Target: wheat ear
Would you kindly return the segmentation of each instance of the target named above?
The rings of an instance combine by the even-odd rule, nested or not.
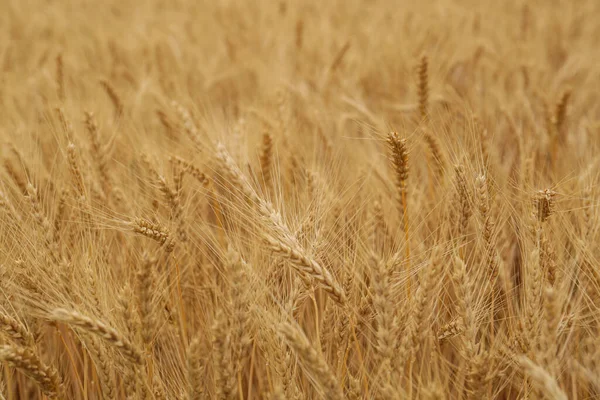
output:
[[[405,239],[406,257],[406,271],[408,276],[410,271],[410,243],[409,228],[408,207],[407,184],[409,168],[408,159],[408,148],[406,139],[400,139],[396,132],[392,132],[388,136],[387,142],[391,153],[391,160],[394,171],[396,188],[397,192],[400,215],[402,216]],[[411,297],[411,279],[407,278],[407,296]]]
[[[124,106],[119,95],[118,94],[115,89],[108,80],[102,79],[99,83],[105,91],[112,103],[115,111],[116,116],[118,117],[122,115],[124,110]]]
[[[205,367],[202,359],[201,358],[202,345],[199,337],[195,337],[191,342],[187,351],[187,360],[188,390],[188,400],[198,400],[203,399],[204,391],[203,376]]]
[[[272,174],[273,152],[273,136],[266,132],[263,136],[261,152],[260,157],[260,163],[263,182],[266,188],[270,190],[272,186]]]
[[[0,311],[0,331],[4,332],[7,336],[11,338],[13,341],[26,347],[30,347],[34,345],[34,338],[33,336],[22,323],[10,316]]]
[[[65,102],[65,97],[64,74],[64,66],[62,54],[58,54],[56,58],[56,75],[57,91],[58,97],[61,102]]]
[[[543,368],[536,364],[527,357],[522,356],[518,359],[518,363],[527,375],[531,378],[533,382],[543,393],[548,398],[554,400],[568,400],[568,397],[560,387],[554,378]]]
[[[56,370],[52,367],[45,365],[32,349],[4,345],[0,347],[0,360],[8,362],[12,366],[18,369],[33,380],[40,388],[44,394],[51,398],[58,398],[61,392],[61,380]]]
[[[422,55],[418,68],[418,103],[419,115],[422,121],[426,121],[428,114],[429,91],[428,76],[428,59],[426,55]]]
[[[315,350],[308,340],[304,333],[290,324],[285,323],[280,326],[280,330],[289,345],[298,355],[304,367],[312,377],[321,387],[327,399],[338,400],[342,400],[344,396],[335,376],[330,369],[328,365],[321,355]]]
[[[287,258],[298,271],[315,279],[331,297],[335,301],[341,305],[345,303],[346,299],[343,289],[330,272],[306,252],[299,243],[297,237],[292,233],[279,214],[270,203],[258,196],[246,178],[225,150],[223,146],[219,145],[217,157],[224,171],[232,183],[247,197],[256,204],[260,215],[265,224],[273,233],[265,234],[265,239],[271,250]]]
[[[115,329],[107,325],[102,321],[88,317],[76,311],[57,308],[50,315],[50,320],[59,321],[80,328],[87,332],[94,334],[102,338],[113,346],[123,354],[128,359],[136,364],[142,365],[142,356],[139,350],[123,335]]]
[[[175,242],[171,235],[170,231],[161,225],[152,222],[141,218],[137,218],[132,224],[133,228],[133,231],[147,237],[152,239],[164,246],[166,252],[172,252],[175,245]]]

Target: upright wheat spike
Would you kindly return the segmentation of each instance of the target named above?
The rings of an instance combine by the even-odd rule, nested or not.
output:
[[[430,327],[431,306],[436,293],[436,288],[438,287],[439,273],[441,265],[441,252],[439,247],[435,247],[432,251],[429,261],[424,270],[420,281],[420,285],[415,294],[412,314],[415,328],[413,334],[413,340],[411,352],[414,358],[420,349],[422,349],[424,340],[427,338]]]
[[[441,180],[444,175],[446,164],[444,154],[440,145],[438,141],[435,137],[429,130],[425,129],[424,132],[424,138],[429,149],[434,163],[435,170],[437,177]]]
[[[391,153],[391,160],[394,171],[397,191],[399,196],[400,206],[400,213],[401,215],[405,214],[405,208],[404,200],[406,196],[407,182],[409,169],[408,160],[408,148],[406,139],[400,139],[396,132],[392,132],[388,136],[387,142]]]
[[[108,80],[102,79],[99,83],[105,91],[112,103],[115,111],[115,116],[119,117],[123,114],[124,106],[122,102],[120,97],[117,92]]]
[[[171,210],[171,219],[177,223],[177,232],[180,240],[184,243],[187,239],[187,231],[184,218],[183,219],[184,211],[181,202],[180,192],[177,188],[173,189],[167,182],[164,176],[160,174],[151,165],[150,169],[158,183],[159,189],[164,196]]]
[[[32,349],[5,345],[0,347],[0,360],[7,362],[10,365],[18,369],[33,380],[40,388],[45,395],[51,398],[59,398],[61,391],[61,380],[57,371],[53,368],[44,364]]]
[[[201,151],[203,150],[206,144],[205,139],[203,139],[201,135],[199,130],[195,124],[189,111],[179,104],[173,101],[172,106],[175,110],[179,116],[184,126],[185,131],[190,140],[195,144],[197,149]]]
[[[4,162],[4,166],[6,171],[10,177],[14,182],[23,194],[27,194],[27,178],[22,175],[15,167],[11,160],[5,157]]]
[[[476,178],[477,198],[478,209],[483,225],[482,231],[483,241],[483,254],[484,266],[488,268],[491,281],[490,287],[491,293],[490,322],[490,334],[492,338],[494,334],[494,324],[496,293],[496,283],[498,276],[498,266],[496,260],[496,249],[494,241],[494,222],[492,213],[490,211],[490,201],[488,191],[487,179],[485,175],[481,175]]]
[[[464,261],[459,257],[455,257],[454,266],[453,282],[457,298],[457,303],[456,305],[459,317],[463,321],[465,333],[464,349],[467,359],[471,359],[475,354],[475,339],[477,332],[476,321],[473,306],[474,306],[473,279],[468,275]]]
[[[215,317],[215,321],[213,325],[213,358],[215,362],[216,394],[218,399],[227,400],[237,398],[238,394],[238,387],[236,383],[236,376],[231,356],[231,334],[225,314],[219,311]]]
[[[75,146],[71,141],[67,147],[67,157],[74,184],[78,195],[81,199],[85,197],[85,189],[83,177],[79,164],[78,154]]]
[[[400,139],[396,132],[392,132],[388,136],[387,142],[390,150],[393,169],[394,169],[396,189],[399,202],[399,210],[402,217],[405,238],[406,258],[406,272],[410,275],[410,246],[408,208],[407,189],[407,182],[409,169],[408,160],[408,148],[406,139]],[[407,294],[410,298],[411,286],[411,281],[409,277],[407,280]]]
[[[9,142],[8,146],[9,146],[11,153],[15,156],[18,163],[20,167],[24,173],[26,178],[30,180],[33,179],[34,175],[29,167],[27,160],[22,151],[15,146],[13,142]]]
[[[64,75],[64,66],[63,61],[62,54],[58,54],[56,58],[56,75],[57,91],[58,97],[61,102],[65,102],[65,98]]]
[[[295,27],[295,44],[297,49],[301,51],[303,44],[304,23],[303,19],[298,19],[298,20]]]
[[[183,189],[183,180],[185,171],[180,164],[172,161],[171,157],[170,160],[172,167],[172,172],[174,191],[177,198],[181,200]]]
[[[154,335],[155,319],[153,307],[153,299],[155,287],[154,280],[154,270],[156,261],[148,257],[148,255],[144,255],[141,267],[137,275],[138,283],[137,288],[137,292],[139,303],[139,311],[141,323],[141,334],[143,343],[146,347],[150,346]]]
[[[525,322],[530,338],[536,338],[538,334],[538,325],[539,315],[538,315],[540,308],[543,283],[540,262],[540,252],[538,248],[535,248],[531,254],[531,259],[528,266],[526,280],[527,284],[525,293],[526,307],[527,312]]]
[[[27,184],[27,197],[31,206],[33,216],[40,230],[41,235],[44,239],[44,243],[48,251],[48,255],[53,263],[58,264],[59,259],[58,250],[56,244],[53,240],[54,236],[51,225],[38,198],[38,193],[36,188],[30,183]]]
[[[376,254],[384,254],[384,252],[390,239],[390,235],[388,225],[385,219],[385,215],[381,203],[380,199],[373,202],[371,221],[371,225],[368,234],[371,247]]]
[[[332,372],[324,359],[312,346],[305,335],[297,328],[289,324],[285,323],[280,326],[280,330],[289,345],[298,355],[304,367],[312,377],[321,387],[324,393],[325,398],[335,400],[342,400],[344,396],[335,376]]]
[[[58,204],[56,210],[54,218],[53,229],[54,241],[58,243],[60,239],[60,231],[63,225],[63,219],[65,218],[67,202],[68,192],[65,188],[60,191],[60,196],[58,200]]]
[[[458,374],[457,380],[459,393],[463,391],[465,384],[469,384],[469,378],[475,375],[473,369],[476,365],[471,362],[478,356],[478,347],[476,341],[478,327],[475,314],[474,303],[475,296],[474,289],[474,279],[468,274],[465,263],[463,260],[463,255],[455,256],[454,265],[453,284],[456,296],[456,306],[459,317],[464,323],[464,337],[461,344],[460,353],[465,360],[469,360],[470,364],[462,364]]]
[[[64,133],[67,135],[67,139],[72,140],[74,132],[73,127],[70,121],[66,116],[64,109],[62,107],[61,107],[54,108]]]
[[[469,219],[471,215],[471,203],[470,196],[465,175],[464,167],[458,164],[455,168],[455,186],[457,191],[458,203],[458,237],[462,244],[465,239],[464,235],[465,235],[468,227]]]
[[[127,282],[118,295],[117,301],[119,308],[119,313],[122,319],[127,322],[125,334],[129,337],[135,337],[139,331],[140,327],[137,313],[135,313],[135,306],[131,300],[135,298],[132,289]],[[125,362],[127,360],[121,360],[119,363],[124,371],[122,379],[125,396],[127,398],[132,398],[136,393],[136,372],[134,368],[130,368]]]
[[[268,335],[268,339],[264,337],[260,340],[265,342],[267,348],[271,358],[273,361],[272,365],[273,365],[274,374],[282,387],[284,394],[286,394],[288,398],[295,398],[298,393],[297,386],[293,379],[293,368],[294,368],[291,351],[288,351],[288,348],[283,341],[278,339],[274,340],[271,339],[274,332],[261,330],[259,332],[259,336],[264,336]]]
[[[250,330],[251,326],[250,315],[250,295],[249,291],[247,269],[251,267],[245,262],[237,252],[230,248],[227,257],[227,264],[228,264],[231,282],[231,296],[233,312],[232,325],[232,336],[234,348],[233,353],[233,360],[238,374],[244,365],[250,351],[251,338]]]
[[[98,125],[92,112],[85,111],[85,123],[91,144],[92,156],[96,164],[97,169],[100,176],[102,188],[105,195],[108,195],[110,191],[110,187],[107,162],[106,157],[105,150],[100,142],[100,135]]]
[[[494,225],[491,213],[490,212],[490,201],[489,197],[487,179],[485,175],[481,175],[476,178],[477,198],[477,202],[479,214],[483,223],[483,239],[486,245],[489,245],[492,238]]]
[[[375,311],[377,349],[377,360],[378,370],[383,374],[385,383],[390,383],[391,375],[391,358],[396,345],[396,330],[394,324],[394,317],[393,302],[391,298],[391,287],[389,281],[389,272],[386,267],[386,263],[373,253],[370,262],[372,269],[373,303],[373,307]]]
[[[0,208],[4,210],[12,218],[16,221],[19,222],[22,220],[21,216],[17,211],[14,206],[12,202],[9,198],[4,192],[0,190]]]
[[[90,342],[91,348],[96,358],[97,362],[96,367],[104,396],[110,400],[115,399],[115,389],[112,376],[112,368],[111,361],[97,338],[92,336]]]
[[[428,117],[429,86],[428,79],[428,59],[426,55],[422,55],[418,68],[418,105],[420,120],[424,122]]]
[[[129,340],[116,330],[99,320],[93,319],[77,312],[59,308],[56,308],[50,315],[51,320],[63,322],[82,329],[87,332],[94,334],[102,338],[118,350],[128,359],[136,364],[142,364],[142,354],[133,345]]]
[[[555,379],[543,368],[526,357],[522,356],[518,358],[518,362],[525,372],[532,380],[535,385],[542,391],[543,395],[549,399],[556,400],[568,400],[568,397],[560,387]]]
[[[544,223],[551,215],[554,211],[556,192],[550,189],[545,189],[537,192],[534,200],[535,206],[537,213],[537,218],[540,223]]]
[[[188,392],[188,400],[199,400],[203,399],[204,391],[204,365],[201,358],[202,356],[202,347],[200,337],[196,336],[191,342],[187,351],[187,363],[188,385],[189,385]]]
[[[556,291],[552,286],[547,286],[544,291],[543,313],[545,322],[543,325],[542,334],[540,339],[542,347],[540,359],[543,365],[551,376],[557,377],[560,371],[558,370],[557,349],[556,343],[558,334],[558,325],[560,321],[560,314],[561,310],[559,304]]]
[[[162,126],[164,127],[165,131],[169,138],[174,139],[176,138],[175,133],[176,128],[175,127],[175,123],[171,121],[171,119],[168,115],[168,114],[161,110],[156,110],[156,115],[157,115]]]
[[[261,171],[263,182],[266,188],[269,189],[272,187],[272,174],[273,152],[273,138],[268,132],[263,135],[262,147],[261,151],[260,160]]]
[[[288,123],[290,122],[289,97],[287,91],[285,87],[282,86],[277,88],[276,93],[275,92],[277,111],[276,109],[277,123],[277,130],[285,136],[287,133],[288,128],[289,130]]]
[[[329,69],[329,71],[334,72],[341,65],[346,54],[350,48],[351,47],[351,43],[347,41],[337,53],[333,60]]]
[[[560,100],[556,105],[553,120],[554,126],[555,124],[556,133],[562,136],[564,126],[566,121],[567,109],[568,104],[571,94],[571,92],[567,90],[563,94]]]
[[[535,236],[540,254],[540,264],[541,270],[545,272],[550,285],[554,285],[557,270],[556,265],[556,257],[553,246],[550,242],[545,227],[545,223],[554,212],[556,192],[549,189],[545,189],[537,192],[534,198],[534,202],[536,211],[538,224],[534,228]]]

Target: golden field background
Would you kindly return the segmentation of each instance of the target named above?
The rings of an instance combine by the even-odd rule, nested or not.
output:
[[[600,94],[600,1],[394,1],[390,0],[302,1],[76,1],[6,0],[0,3],[0,130],[2,142],[0,182],[0,398],[9,399],[343,399],[600,399],[600,282],[598,216]]]

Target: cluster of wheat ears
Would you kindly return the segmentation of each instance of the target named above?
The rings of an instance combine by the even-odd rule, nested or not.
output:
[[[0,21],[0,398],[5,399],[482,399],[600,399],[600,221],[599,217],[600,70],[598,1],[475,1],[431,0],[420,2],[382,0],[282,1],[75,1],[5,0]]]

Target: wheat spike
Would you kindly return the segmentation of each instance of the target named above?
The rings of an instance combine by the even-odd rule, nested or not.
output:
[[[64,309],[56,308],[50,315],[51,320],[63,322],[98,336],[113,346],[123,354],[128,359],[136,364],[142,364],[142,357],[140,352],[134,346],[131,342],[115,329],[107,325],[102,321],[88,317],[76,311],[72,311]]]
[[[32,349],[26,348],[7,346],[5,345],[0,347],[0,360],[7,362],[12,366],[18,369],[33,380],[40,388],[44,394],[51,398],[59,398],[61,393],[61,380],[57,371],[53,368],[44,364]]]
[[[284,324],[280,326],[280,331],[285,338],[288,344],[298,355],[304,367],[321,386],[326,398],[336,400],[340,400],[344,398],[343,394],[334,375],[325,361],[312,346],[304,334],[296,328],[289,324]]]

